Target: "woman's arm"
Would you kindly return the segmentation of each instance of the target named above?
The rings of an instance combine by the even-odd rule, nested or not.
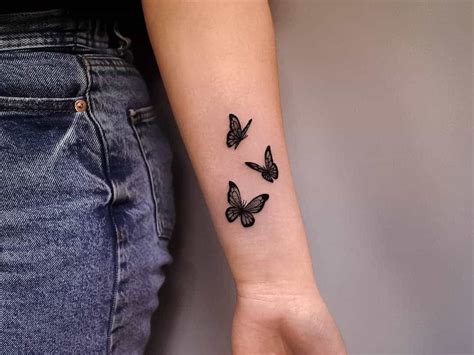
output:
[[[266,1],[198,1],[142,0],[149,34],[175,118],[193,165],[236,284],[238,299],[233,328],[233,349],[235,354],[285,353],[283,349],[306,354],[345,352],[341,338],[318,292],[314,278],[307,242],[290,171],[281,116],[274,36],[271,15]],[[244,163],[253,162],[264,167],[266,155],[268,171],[258,172]],[[278,170],[270,163],[269,151]],[[238,117],[241,131],[235,117],[230,119],[231,113]],[[240,199],[250,204],[245,207]],[[251,124],[244,130],[251,118]]]

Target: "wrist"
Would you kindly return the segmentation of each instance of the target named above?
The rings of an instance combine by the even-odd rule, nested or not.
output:
[[[308,250],[303,248],[296,248],[292,250],[288,248],[282,248],[277,251],[262,255],[258,258],[254,254],[251,260],[241,260],[244,258],[239,258],[239,263],[231,263],[231,269],[236,287],[238,295],[253,295],[257,294],[264,295],[285,295],[308,294],[319,294],[314,275],[310,256]]]
[[[297,296],[307,296],[320,298],[320,294],[314,279],[312,275],[304,278],[296,278],[288,279],[282,278],[275,280],[270,279],[259,281],[236,281],[236,291],[238,297],[251,297],[280,298],[289,298]]]

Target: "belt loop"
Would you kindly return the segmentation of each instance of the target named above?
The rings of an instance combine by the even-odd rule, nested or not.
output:
[[[130,49],[132,41],[131,38],[125,36],[120,33],[119,28],[119,20],[115,19],[113,23],[113,31],[115,35],[119,38],[119,42],[120,44],[117,50],[118,50],[119,54],[125,58],[125,59],[131,63],[133,63],[134,57],[133,59],[133,54]]]
[[[118,22],[119,22],[116,18],[114,21],[113,27],[113,31],[116,36],[123,41],[118,49],[121,51],[124,51],[130,48],[131,44],[131,39],[121,34],[118,27]]]

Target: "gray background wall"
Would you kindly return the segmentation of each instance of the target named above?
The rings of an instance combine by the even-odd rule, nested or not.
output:
[[[473,305],[472,300],[472,80],[472,3],[468,1],[350,1],[297,1],[279,0],[271,3],[277,34],[283,108],[289,151],[319,285],[340,327],[350,352],[356,354],[469,354],[473,351],[472,336]],[[179,136],[163,101],[161,108],[166,128],[172,137],[176,158],[175,168],[178,206],[178,224],[173,243],[175,262],[168,270],[169,278],[160,294],[162,304],[154,317],[149,353],[171,355],[230,354],[230,325],[234,300],[232,280]],[[157,87],[157,102],[164,95]]]

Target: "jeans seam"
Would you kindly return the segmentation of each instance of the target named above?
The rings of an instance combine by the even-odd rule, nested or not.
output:
[[[116,197],[116,188],[111,178],[108,147],[104,131],[102,126],[93,113],[94,108],[92,103],[90,91],[92,83],[91,73],[92,67],[85,56],[80,56],[82,59],[85,66],[87,85],[85,96],[88,103],[87,115],[93,123],[98,133],[98,134],[103,152],[103,159],[105,178],[111,190],[111,197],[107,205],[110,221],[113,227],[114,235],[113,241],[114,257],[113,256],[114,263],[113,268],[114,280],[112,290],[113,299],[112,300],[110,310],[107,330],[106,351],[107,355],[112,353],[113,340],[112,329],[114,328],[115,318],[115,313],[118,301],[118,287],[120,279],[120,269],[118,266],[120,263],[120,258],[118,238],[118,234],[119,232],[112,211],[112,205]]]
[[[123,68],[128,70],[132,69],[138,73],[138,71],[134,65],[123,57],[107,54],[95,53],[93,54],[86,54],[85,56],[88,60],[90,66],[95,68],[96,67],[103,67],[115,69],[119,68]]]
[[[129,122],[131,126],[138,144],[140,152],[146,168],[148,176],[154,207],[155,230],[158,238],[163,234],[163,230],[160,219],[158,215],[159,211],[158,197],[154,180],[154,175],[152,171],[150,163],[147,158],[143,143],[138,131],[134,117],[135,112],[133,109],[129,109],[128,112]]]

